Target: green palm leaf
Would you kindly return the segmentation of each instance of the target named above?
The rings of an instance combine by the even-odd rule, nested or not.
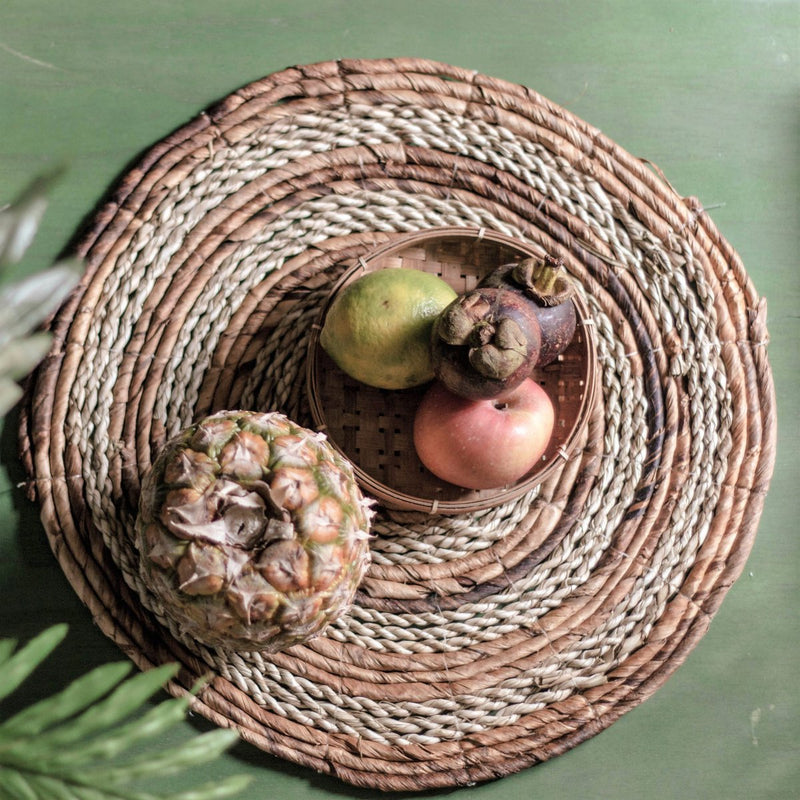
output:
[[[39,701],[0,723],[0,796],[23,800],[215,800],[241,792],[249,780],[239,775],[209,785],[188,788],[176,794],[156,795],[136,788],[136,783],[168,776],[216,759],[239,738],[233,730],[216,730],[196,736],[180,745],[131,753],[131,749],[162,734],[183,719],[190,702],[189,696],[166,700],[147,710],[142,707],[177,671],[177,665],[167,665],[128,677],[132,665],[124,663],[99,666],[52,696]],[[14,652],[14,642],[0,641],[0,696],[9,696],[51,653],[66,635],[66,626],[61,625],[48,629]]]

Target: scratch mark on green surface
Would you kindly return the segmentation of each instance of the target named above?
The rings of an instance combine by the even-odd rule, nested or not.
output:
[[[4,43],[0,41],[0,49],[16,57],[33,64],[50,69],[59,69],[55,65],[35,58],[18,51]]]
[[[752,744],[757,747],[759,743],[756,733],[756,729],[761,718],[761,708],[757,707],[750,713],[750,720]]]

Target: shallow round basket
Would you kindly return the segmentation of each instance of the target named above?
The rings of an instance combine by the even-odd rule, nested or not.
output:
[[[574,338],[566,350],[552,363],[534,370],[532,377],[547,391],[555,410],[554,432],[539,463],[512,485],[483,490],[467,490],[441,480],[427,470],[416,455],[413,443],[413,422],[416,408],[428,385],[401,391],[378,390],[349,377],[335,365],[319,344],[319,335],[329,306],[346,286],[367,272],[400,267],[422,270],[443,278],[458,294],[472,289],[491,269],[532,256],[544,256],[542,249],[486,228],[438,228],[403,236],[399,241],[384,245],[348,264],[342,278],[336,283],[311,333],[306,371],[310,406],[316,428],[325,432],[330,442],[353,464],[358,482],[369,495],[391,508],[446,514],[460,514],[478,511],[508,502],[533,489],[574,454],[579,436],[586,426],[596,386],[597,365],[591,319],[580,295],[574,297],[578,322]]]
[[[695,198],[681,198],[651,164],[633,156],[595,128],[528,88],[447,64],[417,59],[331,61],[286,69],[243,87],[151,147],[120,180],[81,236],[77,250],[87,263],[82,282],[52,321],[53,348],[32,378],[21,418],[20,450],[53,552],[95,624],[143,669],[171,661],[181,665],[168,690],[185,695],[205,676],[191,709],[273,755],[368,789],[416,792],[494,779],[557,756],[604,729],[660,688],[698,642],[750,553],[775,460],[775,393],[767,353],[766,308],[737,256]],[[376,507],[371,563],[351,610],[318,638],[272,656],[204,648],[186,634],[140,581],[133,534],[142,479],[167,439],[202,416],[223,409],[276,410],[313,428],[306,369],[310,341],[330,293],[349,267],[413,233],[452,227],[486,231],[479,249],[498,231],[520,247],[562,258],[592,322],[597,392],[565,458],[556,458],[544,478],[516,497],[487,508],[455,514]]]

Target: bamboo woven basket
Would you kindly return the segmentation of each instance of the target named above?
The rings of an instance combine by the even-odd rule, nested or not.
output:
[[[289,68],[243,87],[151,147],[119,180],[78,240],[76,252],[87,260],[83,281],[52,321],[53,348],[31,380],[20,423],[20,450],[54,555],[93,620],[141,669],[176,660],[182,667],[168,691],[185,695],[203,675],[211,677],[191,707],[217,725],[235,727],[254,748],[371,790],[416,792],[498,778],[557,756],[599,732],[658,690],[700,640],[752,547],[775,459],[775,397],[767,351],[766,308],[733,247],[723,238],[696,197],[680,197],[657,170],[534,90],[447,64],[417,59],[335,61]],[[563,259],[593,322],[597,392],[571,454],[528,492],[488,509],[448,515],[379,508],[373,525],[372,564],[349,613],[318,638],[272,656],[205,649],[180,631],[139,580],[133,530],[142,478],[167,438],[211,411],[242,408],[280,411],[313,427],[305,375],[309,340],[322,308],[348,265],[415,232],[450,227],[492,230]]]
[[[480,228],[438,228],[407,235],[398,241],[381,246],[347,266],[342,278],[336,283],[311,333],[306,369],[310,407],[315,426],[325,432],[330,442],[352,463],[358,481],[367,494],[392,508],[444,514],[460,514],[478,511],[508,502],[532,490],[552,473],[560,460],[568,460],[573,454],[579,436],[586,426],[595,392],[597,371],[591,319],[580,296],[575,299],[578,323],[573,341],[558,359],[547,366],[535,369],[532,377],[548,392],[555,409],[555,429],[540,463],[512,485],[479,491],[462,489],[437,478],[424,467],[415,454],[412,431],[415,410],[427,386],[400,392],[376,389],[352,379],[340,371],[319,345],[319,334],[329,306],[344,287],[368,271],[401,267],[423,270],[439,276],[460,293],[470,290],[492,269],[530,256],[544,256],[541,250],[501,233]]]

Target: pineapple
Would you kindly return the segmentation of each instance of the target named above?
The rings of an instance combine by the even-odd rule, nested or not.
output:
[[[181,632],[211,647],[275,652],[318,635],[347,610],[369,563],[370,502],[361,495],[349,463],[320,435],[303,428],[278,412],[222,411],[198,422],[167,443],[143,481],[136,531],[140,576]]]

